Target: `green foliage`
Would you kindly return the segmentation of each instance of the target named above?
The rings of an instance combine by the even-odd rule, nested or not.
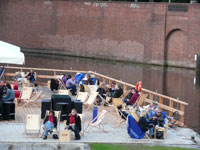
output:
[[[148,146],[140,144],[119,144],[121,145],[117,144],[103,144],[91,143],[93,144],[89,144],[89,145],[91,149],[92,150],[193,150],[190,148],[191,149],[186,148],[174,147],[156,146]]]

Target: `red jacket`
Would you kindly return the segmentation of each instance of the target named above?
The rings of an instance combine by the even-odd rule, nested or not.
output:
[[[134,105],[140,95],[138,93],[134,93],[129,101],[130,104],[133,105]]]

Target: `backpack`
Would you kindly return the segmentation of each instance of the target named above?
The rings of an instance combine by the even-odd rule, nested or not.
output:
[[[59,138],[57,134],[53,134],[53,139],[59,139]]]

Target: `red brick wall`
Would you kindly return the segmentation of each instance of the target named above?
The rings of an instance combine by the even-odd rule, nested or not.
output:
[[[101,58],[148,63],[163,64],[165,58],[167,58],[169,64],[191,67],[195,67],[194,54],[200,51],[200,42],[198,41],[200,36],[200,5],[196,4],[194,5],[188,4],[188,12],[169,12],[167,8],[168,4],[162,3],[139,3],[137,4],[125,2],[81,2],[59,1],[46,1],[24,0],[0,0],[0,40],[6,41],[20,46],[26,50],[31,52],[52,53]],[[175,29],[179,29],[173,33],[170,32]]]

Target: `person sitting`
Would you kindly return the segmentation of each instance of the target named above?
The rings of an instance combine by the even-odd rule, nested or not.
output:
[[[131,88],[130,92],[128,94],[124,99],[130,100],[134,92],[134,88]]]
[[[31,71],[30,69],[30,71],[26,77],[28,81],[29,80],[31,84],[32,82],[32,85],[35,81],[35,74],[32,69]]]
[[[113,97],[114,96],[116,91],[116,87],[114,82],[113,83],[112,81],[111,86],[109,90],[110,92],[110,97]]]
[[[44,138],[42,139],[46,140],[48,135],[48,132],[52,132],[50,131],[54,128],[57,128],[57,117],[55,117],[55,114],[53,110],[51,110],[50,109],[49,114],[49,115],[45,117],[47,118],[45,118],[43,123],[45,127]]]
[[[118,88],[114,94],[113,98],[118,98],[123,94],[123,90],[121,85],[119,85]]]
[[[6,86],[4,82],[5,81],[0,81],[0,100],[2,100],[2,97],[5,93],[6,95],[7,88],[6,90]]]
[[[149,111],[155,111],[156,112],[159,108],[158,103],[155,101],[152,102],[152,103],[148,105],[143,107],[145,109]]]
[[[136,102],[140,95],[139,95],[137,90],[135,90],[135,87],[133,91],[132,89],[133,94],[130,99],[131,100],[124,99],[124,103],[126,103],[126,105],[134,105]]]
[[[14,80],[20,83],[22,82],[23,78],[20,71],[19,71],[17,72],[16,72],[15,76],[13,78]]]
[[[71,114],[68,116],[66,124],[67,125],[66,129],[71,130],[75,133],[75,140],[80,140],[80,138],[81,138],[79,133],[81,130],[81,121],[80,117],[77,113],[77,110],[76,109],[72,109]]]
[[[118,105],[117,108],[120,115],[122,119],[126,120],[128,115],[128,113],[126,111],[122,110],[122,105]]]
[[[90,74],[88,72],[87,77],[87,84],[90,85],[94,85],[93,81]]]
[[[150,122],[154,124],[155,126],[158,125],[161,127],[165,126],[164,125],[163,121],[164,123],[164,115],[162,115],[161,111],[158,109],[156,113],[151,117],[149,118]]]
[[[74,79],[74,78],[71,77],[71,75],[68,75],[68,80],[66,82],[66,87],[67,89],[71,89],[72,91],[72,95],[75,96],[76,94],[76,85]]]
[[[6,94],[3,95],[3,101],[6,102],[8,101],[13,102],[15,98],[15,94],[13,89],[12,89],[10,84],[8,82],[6,85],[7,90]]]
[[[102,102],[102,98],[106,99],[106,96],[105,96],[106,92],[104,88],[104,84],[101,84],[100,87],[97,90],[98,93],[99,93],[98,97],[97,97],[98,99],[97,100],[97,104],[100,105],[101,102]],[[101,98],[101,97],[103,97]],[[100,95],[100,96],[99,96]],[[101,97],[100,97],[101,96]]]
[[[145,132],[149,130],[149,135],[152,136],[153,136],[153,129],[154,125],[149,122],[148,121],[146,117],[147,113],[144,109],[140,114],[140,117],[138,123],[139,126],[142,131]]]

